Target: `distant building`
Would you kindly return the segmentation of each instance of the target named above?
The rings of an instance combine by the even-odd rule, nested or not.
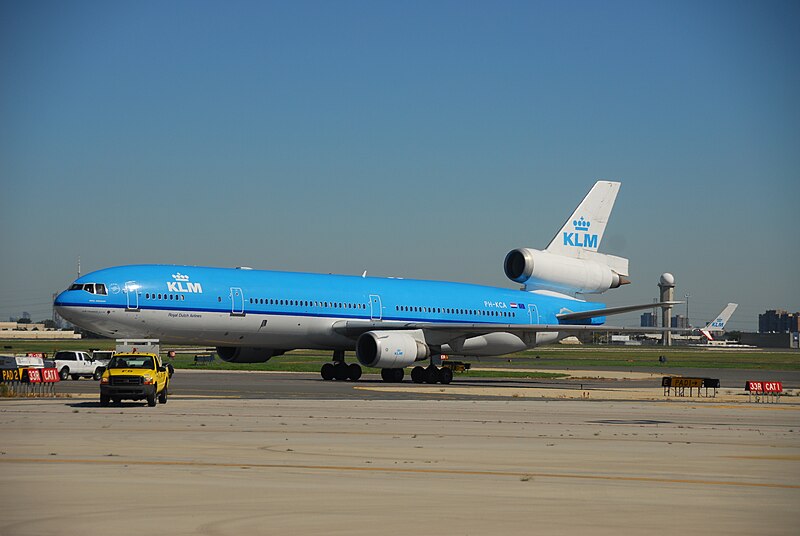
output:
[[[800,312],[790,313],[784,310],[768,310],[763,314],[759,314],[759,333],[795,333],[800,331]]]
[[[688,319],[684,315],[678,314],[671,317],[671,328],[686,329],[689,327],[688,323]]]
[[[796,332],[792,333],[751,333],[743,332],[741,335],[741,344],[767,348],[781,348],[800,349],[800,333]]]
[[[646,312],[640,316],[640,327],[656,327],[657,323],[657,315],[651,312]]]

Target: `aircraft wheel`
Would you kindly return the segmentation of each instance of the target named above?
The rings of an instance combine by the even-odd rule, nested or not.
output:
[[[360,366],[356,363],[351,363],[348,367],[348,376],[350,380],[355,381],[359,380],[362,374],[362,370]]]
[[[331,363],[324,363],[321,368],[321,376],[323,380],[329,381],[334,379],[334,365]]]
[[[381,370],[381,376],[384,382],[391,383],[397,383],[402,382],[404,375],[404,369],[400,368],[388,368]]]
[[[431,365],[425,369],[425,382],[429,384],[433,384],[437,383],[440,379],[440,373],[438,367]]]
[[[448,367],[441,368],[439,373],[440,375],[440,383],[445,384],[450,384],[453,378],[453,370]]]
[[[425,368],[421,366],[415,366],[411,372],[411,378],[413,383],[420,384],[425,382]]]
[[[334,378],[337,380],[347,380],[349,372],[349,367],[345,363],[341,362],[334,365]]]

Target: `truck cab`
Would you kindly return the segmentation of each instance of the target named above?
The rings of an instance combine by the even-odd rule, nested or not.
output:
[[[124,399],[139,400],[146,399],[150,407],[155,406],[157,401],[164,405],[167,401],[170,377],[168,370],[163,364],[159,355],[154,353],[118,353],[111,359],[102,375],[100,382],[100,406],[108,406],[111,400],[118,404]]]

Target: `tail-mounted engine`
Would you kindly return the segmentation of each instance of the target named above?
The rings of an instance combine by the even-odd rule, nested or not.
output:
[[[627,259],[591,252],[583,252],[583,255],[591,258],[574,258],[529,248],[518,248],[508,253],[504,262],[504,270],[507,277],[513,281],[525,284],[525,290],[545,289],[570,293],[601,293],[631,282],[624,277],[627,273]]]

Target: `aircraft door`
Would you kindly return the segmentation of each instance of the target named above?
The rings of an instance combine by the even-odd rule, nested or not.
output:
[[[125,283],[124,292],[126,295],[126,311],[139,311],[139,285],[134,281],[129,281]]]
[[[244,316],[244,299],[242,289],[235,287],[230,287],[231,309],[231,315],[235,315]]]
[[[382,320],[382,308],[381,299],[379,295],[370,295],[370,302],[371,314],[370,316],[371,320]]]
[[[536,324],[540,323],[540,321],[537,306],[532,304],[528,305],[529,321],[530,324]]]

